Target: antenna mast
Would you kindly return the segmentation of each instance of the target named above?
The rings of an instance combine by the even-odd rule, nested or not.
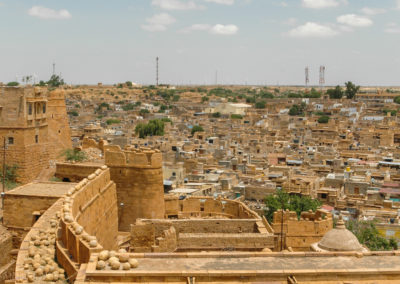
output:
[[[156,60],[156,86],[160,85],[159,84],[159,58],[157,55]]]
[[[52,75],[55,75],[55,63],[54,61],[52,67],[53,65],[53,71]]]
[[[321,89],[322,89],[325,83],[325,66],[320,66],[319,77],[319,84]]]
[[[309,79],[309,68],[308,65],[305,69],[305,85],[306,89],[308,87]]]

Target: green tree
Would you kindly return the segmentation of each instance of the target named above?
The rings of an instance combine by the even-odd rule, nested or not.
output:
[[[133,110],[135,108],[135,104],[129,103],[124,105],[123,104],[122,109],[125,111]]]
[[[19,84],[19,82],[13,81],[12,82],[8,82],[7,85],[8,86],[18,86]]]
[[[142,116],[149,113],[151,112],[147,109],[140,109],[139,114]]]
[[[77,111],[73,110],[71,111],[69,111],[68,114],[72,116],[76,116],[75,117],[79,116],[79,113]]]
[[[19,168],[20,167],[16,164],[12,165],[5,165],[5,178],[4,180],[5,188],[10,189],[12,189],[19,185],[18,184],[16,180],[18,177],[17,171]],[[1,182],[3,182],[3,170],[2,168],[0,174]]]
[[[148,136],[163,136],[164,134],[164,127],[165,125],[163,121],[158,119],[153,119],[155,120],[150,120],[147,124],[145,123],[141,123],[137,124],[135,128],[135,133],[140,136],[138,137],[140,138],[144,138]]]
[[[231,114],[231,119],[243,119],[243,116],[239,114]]]
[[[63,79],[59,76],[54,74],[55,75],[52,75],[50,79],[49,80],[48,82],[47,80],[47,85],[50,87],[58,87],[65,84]]]
[[[329,89],[328,88],[327,93],[331,99],[341,99],[343,96],[343,92],[342,88],[338,85],[333,89]]]
[[[394,102],[398,104],[400,104],[400,96],[396,96],[398,97],[395,97]]]
[[[295,116],[300,114],[300,110],[298,105],[296,103],[295,105],[291,105],[293,106],[289,109],[289,115],[294,116]]]
[[[209,97],[205,96],[203,96],[202,99],[202,103],[207,102],[205,101],[209,101]]]
[[[191,133],[192,135],[197,132],[201,132],[205,130],[199,125],[194,125],[191,130]]]
[[[106,124],[109,125],[113,124],[117,124],[121,122],[119,119],[108,119],[107,121],[106,119]]]
[[[350,220],[346,222],[346,228],[352,232],[356,236],[360,243],[368,247],[371,251],[392,250],[398,250],[397,243],[393,238],[388,240],[381,236],[377,229],[374,221],[368,221]]]
[[[345,93],[347,98],[349,99],[353,99],[359,91],[360,90],[360,86],[357,86],[350,81],[349,81],[345,83],[346,88]]]
[[[212,117],[216,118],[220,118],[221,117],[221,113],[220,112],[216,112],[212,114]]]
[[[284,210],[288,209],[291,211],[295,211],[298,217],[300,217],[302,212],[309,211],[309,210],[316,211],[321,205],[320,201],[316,199],[312,199],[311,197],[307,196],[290,195],[281,189],[277,189],[275,193],[271,195],[266,196],[264,200],[265,204],[266,204],[266,208],[264,213],[267,220],[271,223],[273,219],[273,213],[280,209]]]
[[[328,123],[328,122],[330,118],[330,117],[326,115],[322,115],[322,116],[318,118],[318,123],[324,123],[322,124]]]
[[[266,102],[264,101],[258,101],[257,103],[256,101],[255,107],[258,109],[264,109],[266,106]]]
[[[180,96],[176,94],[174,95],[173,96],[172,101],[175,102],[179,101],[180,97]]]
[[[67,161],[81,162],[87,159],[87,157],[86,153],[81,151],[77,149],[65,149],[61,154],[61,156],[64,156]]]
[[[126,86],[130,87],[134,86],[133,85],[131,81],[126,81],[125,85],[126,83]]]

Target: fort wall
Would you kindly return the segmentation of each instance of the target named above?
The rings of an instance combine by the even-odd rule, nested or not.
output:
[[[137,218],[158,219],[164,218],[165,207],[164,202],[163,177],[162,170],[162,154],[158,151],[143,149],[136,150],[132,149],[123,151],[117,146],[104,146],[105,156],[105,163],[110,169],[111,179],[116,183],[118,204],[119,230],[127,232],[130,230],[130,225],[135,223]]]

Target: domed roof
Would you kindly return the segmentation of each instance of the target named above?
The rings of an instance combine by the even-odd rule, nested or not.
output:
[[[341,217],[337,223],[337,226],[325,234],[325,235],[317,245],[320,249],[328,251],[364,251],[366,250],[359,242],[355,235],[351,231],[347,230]]]

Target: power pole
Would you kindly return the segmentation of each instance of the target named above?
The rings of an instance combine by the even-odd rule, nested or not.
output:
[[[4,141],[3,148],[4,146],[3,161],[3,165],[2,182],[2,194],[1,192],[2,200],[2,209],[4,209],[4,203],[5,191],[5,187],[6,169],[6,148],[7,150],[6,141],[6,137],[4,137]]]
[[[53,62],[53,71],[52,75],[55,75],[55,62]]]
[[[156,86],[160,85],[159,84],[159,57],[156,57]]]

